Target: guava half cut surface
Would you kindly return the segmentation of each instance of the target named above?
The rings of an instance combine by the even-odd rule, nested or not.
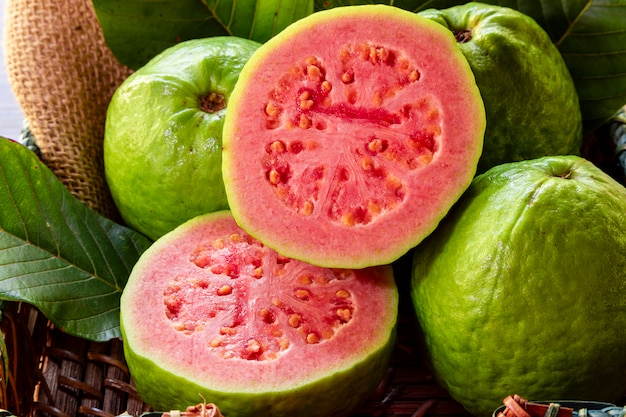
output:
[[[428,19],[395,7],[383,5],[364,5],[335,8],[318,12],[294,23],[259,48],[244,66],[231,96],[223,132],[222,170],[229,206],[238,224],[252,236],[286,256],[326,267],[357,268],[390,263],[408,251],[428,235],[471,182],[481,153],[486,121],[484,105],[468,62],[460,51],[451,32]]]
[[[356,270],[322,268],[282,256],[240,230],[229,211],[220,211],[192,219],[156,241],[142,256],[132,272],[121,298],[121,325],[126,359],[137,389],[143,400],[157,410],[181,410],[204,400],[216,404],[225,416],[346,416],[370,396],[383,379],[395,343],[398,308],[398,292],[390,265]]]

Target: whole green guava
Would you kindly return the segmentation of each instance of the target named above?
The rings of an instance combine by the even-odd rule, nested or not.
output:
[[[423,335],[424,347],[437,379],[466,409],[477,416],[490,416],[508,395],[516,394],[531,400],[560,399],[600,400],[615,403],[623,395],[626,384],[626,296],[626,188],[589,162],[577,156],[552,156],[538,159],[499,165],[476,177],[468,190],[437,229],[415,249],[411,290],[414,306]]]
[[[189,40],[166,49],[126,79],[118,88],[112,98],[107,113],[104,142],[105,175],[115,203],[124,221],[131,227],[151,238],[156,239],[184,222],[198,215],[228,208],[221,172],[222,126],[230,95],[238,78],[241,68],[260,44],[256,42],[232,36]]]
[[[479,173],[499,164],[537,158],[548,155],[580,154],[583,132],[582,117],[576,88],[562,55],[543,28],[532,18],[514,9],[474,2],[441,10],[429,9],[418,13],[441,24],[454,33],[459,47],[472,68],[485,105],[487,120],[483,151],[478,167]]]

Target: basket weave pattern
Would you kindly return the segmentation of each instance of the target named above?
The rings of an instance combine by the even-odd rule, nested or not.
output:
[[[1,407],[12,411],[19,416],[114,416],[127,411],[133,416],[149,410],[138,395],[132,383],[124,358],[121,340],[115,339],[105,343],[97,343],[74,337],[54,328],[39,311],[25,304],[11,303],[3,313],[2,329],[7,340],[7,354],[9,361],[8,384],[2,388],[6,394]]]

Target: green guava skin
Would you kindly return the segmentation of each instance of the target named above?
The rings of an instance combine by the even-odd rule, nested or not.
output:
[[[395,337],[353,367],[342,370],[309,384],[296,387],[289,391],[271,392],[226,392],[201,386],[193,382],[188,376],[177,375],[161,368],[158,364],[135,353],[132,349],[124,345],[125,357],[138,390],[142,393],[142,399],[158,411],[174,409],[185,410],[188,406],[200,403],[205,399],[209,402],[216,404],[224,415],[230,417],[255,417],[259,416],[288,417],[298,416],[307,417],[338,417],[347,416],[372,395],[386,374],[388,362],[393,352]],[[219,388],[219,380],[214,385]],[[121,332],[124,336],[124,325]],[[158,392],[153,389],[159,387]]]
[[[153,325],[172,327],[166,318],[166,306],[152,307],[160,302],[147,296],[145,290],[147,285],[160,297],[163,281],[150,272],[156,262],[159,270],[173,277],[188,271],[176,263],[177,255],[170,253],[180,251],[181,246],[203,244],[215,237],[211,228],[226,230],[227,236],[234,231],[223,226],[224,221],[233,221],[230,211],[224,210],[199,216],[186,222],[157,240],[142,256],[134,267],[121,298],[120,321],[125,358],[135,385],[144,402],[157,411],[184,410],[189,406],[204,402],[216,404],[224,415],[230,417],[255,417],[259,416],[290,417],[296,416],[329,417],[347,416],[370,397],[384,378],[395,346],[399,296],[391,266],[377,267],[377,276],[368,276],[374,283],[363,290],[377,291],[380,296],[367,303],[356,301],[362,312],[360,322],[373,323],[366,315],[369,307],[377,311],[378,327],[353,327],[335,335],[343,340],[359,340],[358,344],[347,346],[335,345],[333,349],[345,349],[346,354],[340,351],[341,362],[326,374],[310,375],[311,369],[317,370],[324,367],[324,350],[317,350],[319,357],[305,357],[313,363],[301,367],[282,356],[276,359],[287,374],[293,369],[309,369],[299,379],[279,373],[267,376],[271,390],[261,382],[233,380],[240,373],[228,370],[244,359],[238,358],[225,359],[200,346],[204,341],[185,335],[177,336],[177,342],[189,344],[189,359],[199,360],[199,351],[205,352],[206,358],[203,366],[210,367],[211,377],[202,372],[192,373],[197,367],[182,360],[172,361],[168,349],[173,349],[171,345],[159,347],[158,331]],[[252,310],[252,302],[244,299],[240,305],[242,311]],[[150,330],[140,325],[143,320],[150,322]],[[254,313],[244,313],[246,320],[253,320]],[[137,303],[151,303],[146,307],[137,307]],[[242,389],[238,391],[233,388],[233,383]],[[319,343],[331,343],[332,339]]]
[[[498,164],[537,158],[548,155],[580,155],[583,135],[582,116],[576,88],[562,55],[543,28],[528,16],[514,9],[474,2],[440,10],[430,9],[417,13],[439,23],[454,33],[459,47],[470,64],[483,99],[487,116],[487,124],[482,155],[478,165],[479,174]]]
[[[626,189],[588,161],[576,156],[551,156],[538,159],[500,165],[476,177],[472,185],[437,230],[415,249],[411,294],[422,332],[424,347],[437,379],[457,401],[475,416],[490,416],[506,396],[514,394],[533,400],[576,399],[615,402],[623,395],[626,384],[626,331],[626,232]]]
[[[125,223],[154,240],[189,219],[201,214],[228,208],[221,172],[221,143],[222,128],[228,100],[244,64],[260,44],[246,39],[229,36],[190,40],[180,43],[162,52],[126,79],[118,88],[112,98],[107,113],[104,142],[105,175],[115,203]],[[201,98],[212,92],[225,96],[225,107],[209,112],[202,110]]]

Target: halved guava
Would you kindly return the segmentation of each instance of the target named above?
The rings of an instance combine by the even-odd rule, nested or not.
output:
[[[142,256],[132,272],[121,298],[121,323],[126,359],[136,386],[143,400],[158,410],[182,409],[205,400],[216,404],[226,416],[339,416],[348,414],[371,394],[383,379],[395,341],[398,306],[398,293],[390,266],[384,266],[355,270],[322,268],[284,257],[254,239],[240,229],[228,211],[220,211],[192,219],[156,241]]]
[[[222,169],[229,206],[238,224],[251,235],[286,256],[326,267],[358,268],[389,263],[398,258],[427,236],[471,182],[481,153],[486,121],[484,106],[469,64],[460,51],[451,32],[430,20],[396,7],[381,5],[340,7],[315,13],[294,23],[259,48],[244,66],[231,96],[223,132]]]

